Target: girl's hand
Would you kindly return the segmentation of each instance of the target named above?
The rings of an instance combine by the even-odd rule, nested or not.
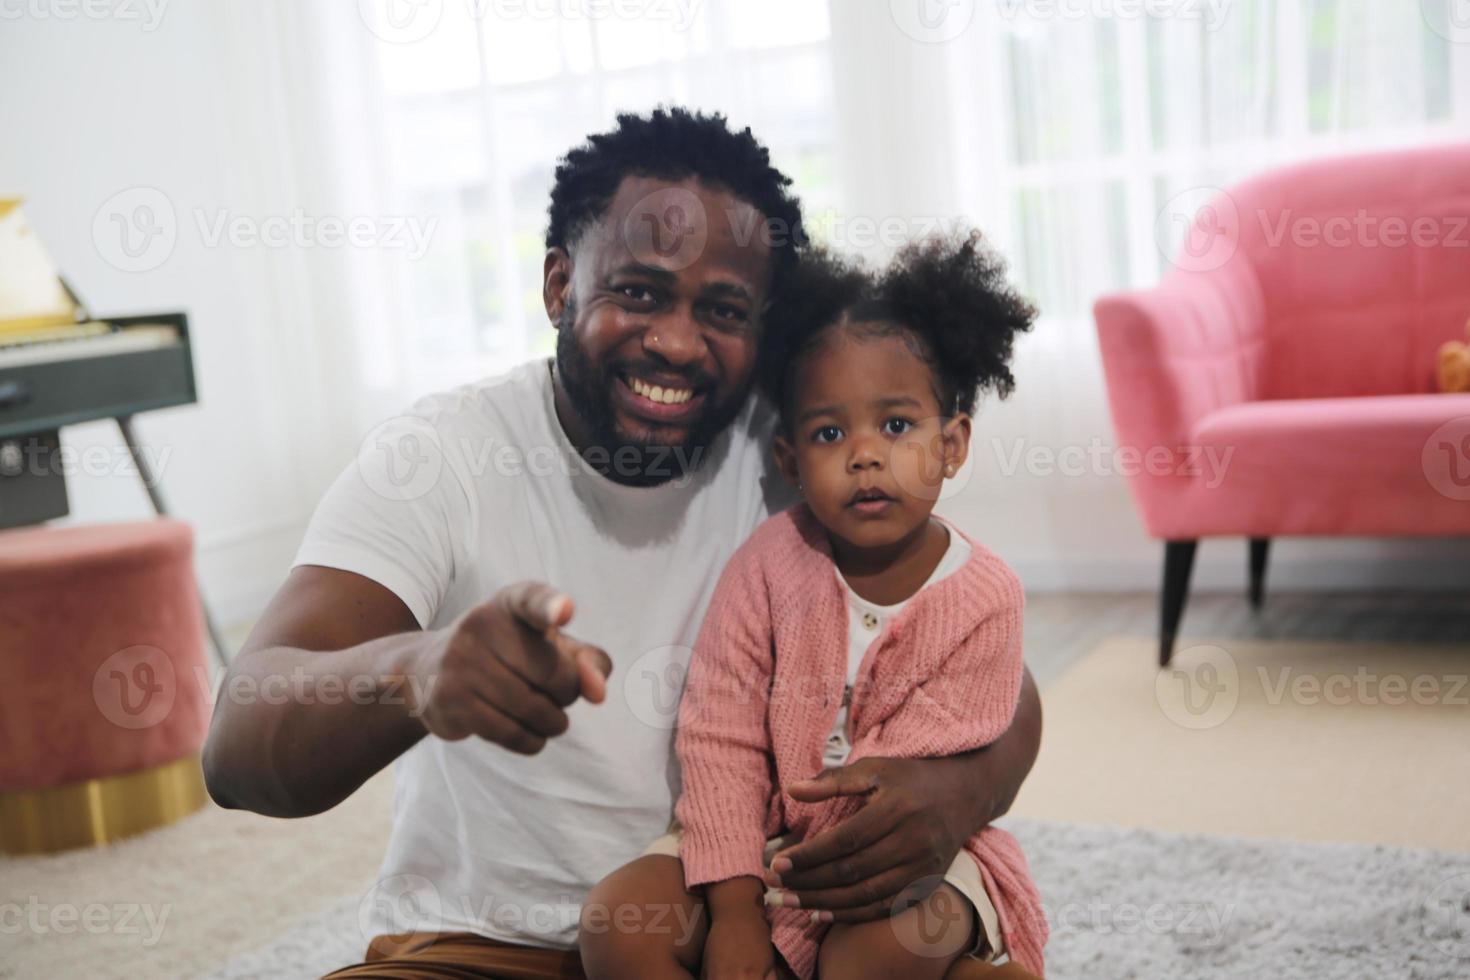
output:
[[[769,924],[762,912],[742,911],[738,913],[713,917],[704,948],[702,976],[706,980],[777,980],[775,956]]]

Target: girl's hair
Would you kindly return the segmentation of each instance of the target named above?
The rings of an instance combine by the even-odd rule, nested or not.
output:
[[[973,413],[979,392],[992,388],[1004,399],[1015,384],[1009,365],[1016,334],[1031,328],[1037,310],[1005,281],[1005,262],[987,246],[978,230],[915,242],[901,250],[887,269],[877,274],[815,247],[806,254],[767,315],[759,371],[760,384],[785,419],[789,413],[792,381],[799,363],[822,343],[829,330],[839,325],[866,335],[898,335],[931,370],[942,414]]]

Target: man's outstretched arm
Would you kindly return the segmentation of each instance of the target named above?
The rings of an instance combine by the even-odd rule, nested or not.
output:
[[[476,735],[516,752],[534,753],[568,726],[564,708],[579,696],[602,701],[610,662],[605,653],[560,631],[573,615],[571,599],[542,584],[511,585],[441,630],[422,631],[407,606],[387,588],[354,573],[310,565],[294,568],[229,668],[218,696],[203,759],[208,792],[220,805],[284,817],[304,816],[330,809],[427,734],[455,740]]]
[[[867,921],[888,915],[890,903],[899,893],[925,877],[942,875],[967,839],[1008,811],[1039,752],[1042,722],[1041,702],[1033,677],[1026,670],[1012,724],[1000,738],[984,748],[948,757],[927,759],[869,758],[787,787],[793,797],[810,803],[840,795],[867,797],[862,809],[839,825],[775,856],[768,883],[794,895],[801,909],[827,910],[834,921]]]

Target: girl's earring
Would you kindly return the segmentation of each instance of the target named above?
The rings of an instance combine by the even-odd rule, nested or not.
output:
[[[952,478],[955,474],[956,469],[953,463],[947,463],[944,470],[946,477]]]

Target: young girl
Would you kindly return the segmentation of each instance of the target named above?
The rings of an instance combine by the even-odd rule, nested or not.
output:
[[[680,711],[677,744],[684,786],[672,832],[597,886],[584,909],[581,955],[591,978],[707,976],[712,977],[963,977],[989,970],[975,961],[1006,954],[1014,964],[1040,975],[1046,925],[1019,846],[1005,831],[987,827],[969,841],[933,892],[878,922],[833,925],[828,914],[781,906],[782,892],[765,895],[775,852],[837,825],[861,806],[850,796],[804,804],[781,787],[866,757],[931,757],[963,753],[988,744],[1008,728],[1020,689],[1023,592],[1014,573],[995,555],[932,513],[941,485],[965,463],[977,393],[990,386],[1005,396],[1014,384],[1008,365],[1015,333],[1029,328],[1035,312],[1006,285],[1002,263],[974,235],[911,246],[879,277],[819,255],[803,260],[799,283],[767,326],[760,380],[782,417],[774,448],[779,467],[803,501],[764,523],[735,554],[720,579],[694,649]],[[639,911],[673,910],[659,930]]]

